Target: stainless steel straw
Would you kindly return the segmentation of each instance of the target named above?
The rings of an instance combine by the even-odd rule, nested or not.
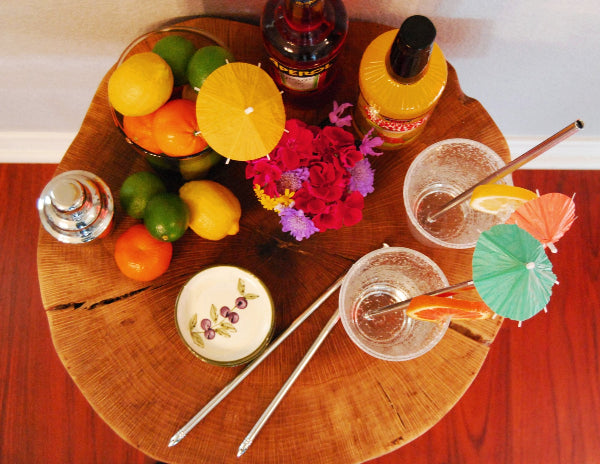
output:
[[[394,311],[405,309],[409,305],[413,298],[408,299],[382,307],[369,309],[363,315],[364,319],[372,320],[374,316],[383,314]],[[473,279],[458,284],[434,290],[428,293],[422,295],[433,296],[440,295],[445,293],[452,294],[463,289],[465,289],[474,285]]]
[[[584,128],[584,123],[580,120],[575,121],[558,132],[517,158],[460,194],[451,200],[438,211],[428,216],[426,220],[432,222],[452,208],[469,198],[475,188],[481,185],[495,183],[500,179],[513,172],[543,153],[580,130]]]
[[[333,315],[324,327],[307,352],[290,376],[269,405],[265,410],[254,426],[238,448],[237,457],[241,456],[248,450],[255,438],[279,404],[292,385],[299,376],[317,350],[339,320],[339,310],[336,309]]]
[[[193,418],[171,437],[168,446],[171,447],[177,444],[215,407],[236,387],[297,328],[327,299],[340,287],[344,277],[344,274],[333,284],[310,306],[299,316],[292,323],[280,336],[267,347],[264,352],[243,370],[202,408]]]

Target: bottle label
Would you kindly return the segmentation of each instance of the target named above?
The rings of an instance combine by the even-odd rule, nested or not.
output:
[[[287,66],[270,57],[270,60],[276,71],[275,76],[277,83],[289,89],[301,92],[318,90],[324,84],[329,69],[333,66],[334,60],[328,62],[315,68],[307,69],[300,69]]]
[[[385,143],[395,144],[402,143],[416,135],[414,133],[419,132],[426,123],[431,115],[431,111],[417,118],[406,120],[399,120],[386,117],[380,114],[372,107],[368,105],[364,105],[362,109],[367,120],[374,126],[378,136],[382,138]]]

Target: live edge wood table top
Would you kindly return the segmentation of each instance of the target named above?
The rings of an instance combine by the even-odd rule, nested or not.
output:
[[[41,293],[55,347],[65,367],[94,409],[123,439],[155,459],[172,463],[235,462],[238,446],[296,366],[337,307],[337,292],[175,447],[167,447],[170,437],[241,371],[242,367],[216,367],[195,358],[180,340],[174,322],[174,303],[181,286],[195,273],[212,264],[232,264],[251,270],[264,281],[273,294],[277,318],[276,337],[360,257],[384,244],[414,248],[438,262],[451,284],[469,279],[472,250],[442,250],[423,247],[408,232],[402,199],[403,174],[419,151],[440,140],[458,137],[481,141],[509,161],[509,151],[501,132],[479,102],[462,94],[455,70],[449,65],[449,83],[425,133],[414,144],[371,160],[375,169],[375,192],[367,197],[361,224],[315,235],[299,243],[281,231],[276,214],[262,209],[254,196],[242,163],[233,162],[216,170],[214,179],[229,187],[240,199],[243,211],[239,233],[215,243],[189,232],[174,244],[174,256],[167,274],[147,284],[125,279],[113,261],[114,240],[134,222],[117,206],[115,227],[110,237],[81,246],[60,244],[40,229],[38,245],[38,270]],[[394,450],[426,432],[456,404],[476,376],[501,325],[502,319],[472,322],[453,322],[441,342],[430,352],[410,362],[384,362],[368,356],[351,342],[340,323],[335,327],[242,458],[246,463],[321,463],[360,462]],[[83,169],[99,174],[116,194],[123,180],[133,172],[149,169],[144,160],[133,152],[112,123],[107,104],[107,74],[100,84],[79,132],[56,171]],[[339,59],[340,73],[329,93],[305,105],[286,103],[287,116],[315,124],[325,119],[334,101],[355,103],[358,93],[357,72],[362,53],[370,41],[390,27],[376,24],[352,22],[344,51]],[[226,43],[239,61],[267,64],[258,26],[215,18],[195,18],[184,23],[214,33]]]

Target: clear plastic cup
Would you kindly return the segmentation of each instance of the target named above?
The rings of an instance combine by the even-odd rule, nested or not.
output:
[[[411,164],[407,172],[403,188],[403,196],[410,232],[419,242],[427,246],[442,248],[464,249],[474,247],[480,234],[494,225],[500,223],[502,219],[491,214],[479,212],[471,208],[467,200],[446,212],[434,221],[429,221],[428,217],[439,210],[451,200],[505,165],[501,157],[488,147],[478,142],[467,139],[447,139],[432,145],[421,152]],[[497,183],[512,185],[512,178],[507,176]]]
[[[370,320],[363,317],[366,311],[408,299],[449,285],[443,271],[429,258],[423,254],[411,249],[399,247],[386,247],[374,251],[364,256],[353,265],[344,279],[339,293],[339,310],[342,323],[351,340],[365,352],[377,358],[390,361],[403,361],[410,360],[422,355],[433,348],[443,337],[449,324],[449,319],[438,322],[430,322],[413,319],[407,316],[404,310],[393,311],[373,316]]]

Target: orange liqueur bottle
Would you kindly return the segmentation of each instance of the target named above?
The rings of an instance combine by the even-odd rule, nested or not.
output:
[[[428,120],[444,90],[447,79],[447,66],[445,58],[439,46],[435,43],[436,30],[431,21],[424,16],[416,15],[406,19],[399,30],[391,30],[377,37],[366,49],[361,60],[359,71],[360,94],[355,109],[354,125],[356,130],[363,135],[373,128],[375,134],[384,140],[383,149],[396,149],[413,140],[422,133]]]
[[[347,35],[348,21],[346,10],[341,0],[268,0],[261,15],[261,28],[264,44],[270,60],[270,71],[275,83],[288,94],[299,96],[320,92],[330,84],[334,76],[334,63],[343,47]]]

